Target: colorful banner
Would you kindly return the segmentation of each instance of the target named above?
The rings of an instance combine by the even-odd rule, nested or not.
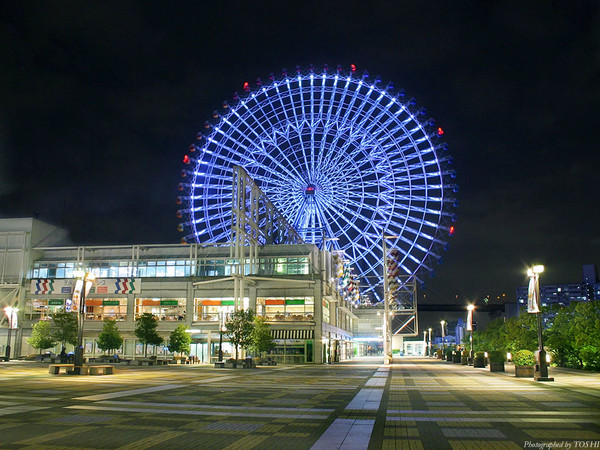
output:
[[[91,294],[120,294],[141,293],[141,279],[129,278],[100,278],[95,280],[89,292]],[[30,289],[31,294],[40,295],[63,294],[69,295],[74,293],[74,289],[76,284],[77,279],[36,279],[31,280]]]
[[[474,311],[470,310],[468,312],[466,328],[467,331],[473,331],[473,312]]]
[[[528,313],[540,313],[539,304],[539,290],[537,284],[538,279],[536,275],[530,277],[529,281],[528,292],[528,307],[527,309]]]

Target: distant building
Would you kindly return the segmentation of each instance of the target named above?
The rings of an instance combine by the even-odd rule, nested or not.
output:
[[[584,265],[582,271],[582,282],[578,283],[547,285],[540,286],[540,297],[542,306],[547,306],[556,304],[562,306],[567,306],[574,302],[582,302],[600,299],[600,284],[598,281],[597,265],[591,264],[589,265]],[[516,291],[517,303],[521,308],[527,306],[528,287],[518,287]]]

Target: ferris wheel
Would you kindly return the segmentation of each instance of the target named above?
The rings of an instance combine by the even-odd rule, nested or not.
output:
[[[371,291],[376,300],[382,282],[383,236],[387,236],[388,248],[399,249],[398,267],[403,275],[421,280],[423,272],[433,271],[454,228],[457,187],[451,158],[447,153],[447,145],[440,141],[444,131],[408,98],[390,84],[383,85],[379,78],[371,79],[366,71],[359,76],[352,64],[347,72],[340,66],[331,72],[328,68],[287,71],[252,84],[244,83],[242,95],[235,94],[232,104],[225,102],[204,125],[184,158],[187,165],[182,174],[179,217],[185,219],[180,226],[186,242],[224,242],[230,239],[233,166],[242,166],[306,242],[321,244],[325,235],[333,249],[342,250],[360,279],[362,294]]]

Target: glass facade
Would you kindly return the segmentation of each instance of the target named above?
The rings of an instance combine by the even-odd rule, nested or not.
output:
[[[188,259],[159,259],[155,260],[99,260],[85,261],[82,268],[93,273],[98,278],[141,277],[154,278],[158,277],[221,276],[228,276],[232,274],[232,269],[236,263],[231,259],[200,259],[196,261]],[[302,275],[309,274],[309,257],[279,257],[277,258],[263,258],[259,259],[258,273],[262,275]],[[81,266],[74,262],[58,262],[38,261],[34,263],[31,278],[49,278],[74,278],[73,271]],[[251,274],[249,259],[244,266],[244,273],[247,275]]]

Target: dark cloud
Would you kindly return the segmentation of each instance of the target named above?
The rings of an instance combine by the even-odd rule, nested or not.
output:
[[[578,282],[582,263],[598,262],[598,192],[595,172],[600,162],[595,138],[600,97],[600,47],[599,8],[597,2],[409,2],[344,1],[187,3],[140,2],[4,2],[0,11],[0,134],[0,216],[35,215],[68,228],[77,243],[177,242],[175,203],[181,158],[200,124],[245,81],[297,65],[353,63],[403,88],[443,126],[455,160],[461,192],[457,233],[437,274],[470,296],[507,291],[509,296],[523,280],[523,265],[541,261],[549,267],[546,280]]]

